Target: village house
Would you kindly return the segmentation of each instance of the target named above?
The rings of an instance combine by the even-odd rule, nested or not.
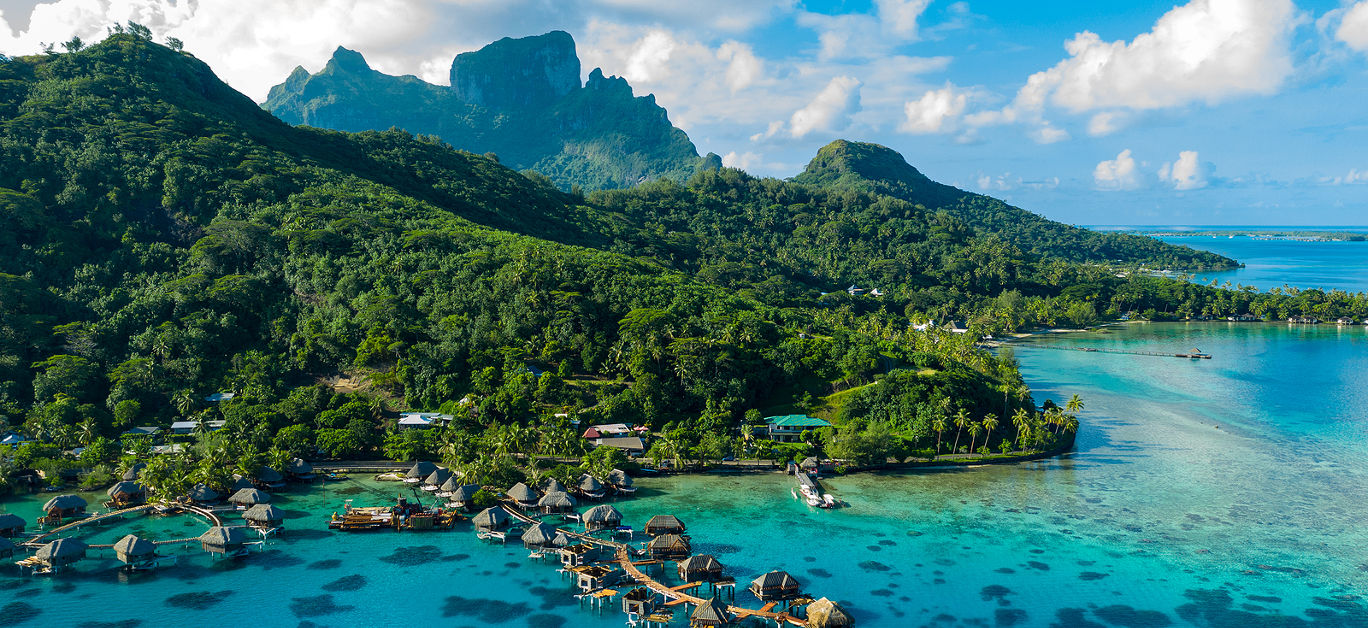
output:
[[[823,419],[802,415],[792,415],[775,416],[764,419],[766,434],[769,439],[778,442],[792,443],[801,441],[802,431],[830,427],[831,423]]]

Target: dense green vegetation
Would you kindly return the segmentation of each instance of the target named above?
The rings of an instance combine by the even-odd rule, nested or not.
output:
[[[115,443],[126,428],[186,419],[227,421],[223,430],[178,437],[186,452],[157,457],[153,475],[173,490],[191,479],[279,464],[290,456],[441,458],[495,484],[530,473],[571,473],[553,462],[530,464],[526,455],[577,457],[586,452],[567,420],[645,424],[658,433],[647,458],[705,462],[736,454],[787,459],[817,449],[858,460],[940,450],[1046,446],[1062,423],[1037,413],[1010,355],[994,356],[974,346],[976,335],[914,330],[913,322],[959,316],[979,332],[1087,322],[1124,310],[1253,307],[1252,303],[1300,304],[1310,296],[1252,295],[1117,272],[1092,260],[1071,229],[1050,227],[1058,244],[1013,245],[1010,229],[975,223],[922,202],[878,192],[868,179],[832,177],[820,157],[797,182],[756,179],[736,170],[706,169],[683,184],[664,181],[584,198],[432,138],[396,131],[352,134],[286,125],[222,83],[194,56],[153,43],[143,28],[87,48],[0,62],[0,370],[0,435],[13,428],[36,441],[0,458],[0,471],[95,469],[86,482],[103,479],[134,438]],[[837,430],[792,447],[739,439],[737,428],[776,406],[811,407],[827,394],[848,390]],[[1132,253],[1098,235],[1129,266],[1169,259],[1197,268],[1208,258],[1186,248],[1150,244]],[[394,409],[440,410],[456,417],[449,428],[396,432]],[[962,414],[983,432],[946,445],[944,422]],[[857,169],[864,145],[837,143],[823,155],[841,155]],[[595,451],[583,461],[591,471],[625,463]],[[883,289],[884,296],[852,295],[840,290],[852,282]],[[203,396],[228,389],[239,394],[230,402],[207,403]],[[884,434],[896,434],[897,452],[855,446],[891,442]],[[76,444],[87,447],[78,459],[58,453]],[[1325,307],[1361,307],[1362,298]]]

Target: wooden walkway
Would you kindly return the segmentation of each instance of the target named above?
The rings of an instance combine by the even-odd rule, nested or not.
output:
[[[138,506],[130,507],[76,520],[47,531],[19,544],[32,549],[40,548],[50,538],[78,528],[82,526],[125,515],[139,513],[163,507],[173,510],[178,509],[190,512],[206,518],[215,526],[222,526],[222,519],[213,511],[192,505],[184,504],[145,504]],[[152,541],[157,545],[170,545],[187,543],[199,539],[193,538]],[[112,548],[114,544],[92,544],[87,547],[94,549],[105,549]]]
[[[706,604],[708,600],[691,594],[686,591],[699,587],[703,583],[691,583],[675,587],[669,587],[641,571],[632,559],[629,545],[614,541],[593,537],[583,533],[566,530],[561,530],[569,537],[588,543],[610,548],[615,551],[614,559],[637,584],[645,586],[666,599],[665,605],[692,604],[696,607]],[[728,605],[728,609],[738,620],[753,617],[779,625],[786,623],[801,627],[807,627],[807,621],[784,613],[777,613],[770,611],[775,605],[771,604],[760,610]],[[512,516],[526,524],[533,525],[539,521],[524,513],[516,504],[505,502],[503,506]]]

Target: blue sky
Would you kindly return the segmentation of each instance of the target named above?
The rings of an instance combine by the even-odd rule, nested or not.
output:
[[[1368,0],[1208,0],[1112,3],[909,0],[693,0],[685,4],[637,0],[84,0],[0,0],[0,52],[22,53],[75,34],[97,39],[110,21],[135,19],[162,35],[179,37],[231,84],[258,100],[297,64],[317,71],[338,44],[361,51],[376,69],[444,83],[452,56],[498,38],[563,29],[575,36],[586,74],[595,67],[628,78],[639,96],[651,92],[699,147],[755,174],[785,177],[797,173],[818,148],[836,137],[872,141],[894,147],[931,178],[1000,197],[1055,219],[1078,224],[1368,224],[1368,58]]]

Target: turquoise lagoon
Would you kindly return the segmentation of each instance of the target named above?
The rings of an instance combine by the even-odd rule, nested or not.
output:
[[[1087,403],[1076,451],[1057,459],[1016,465],[851,476],[826,480],[828,487],[852,505],[836,512],[810,509],[790,497],[791,481],[780,474],[641,478],[639,496],[616,504],[637,527],[653,513],[676,513],[688,523],[697,551],[715,553],[741,582],[770,569],[788,569],[813,593],[847,603],[863,626],[1081,626],[1085,627],[1208,626],[1368,626],[1361,593],[1368,584],[1368,469],[1368,328],[1206,324],[1129,324],[1091,333],[1039,335],[1017,344],[1016,353],[1038,400],[1080,394]],[[0,602],[7,625],[275,625],[619,626],[623,614],[578,607],[552,565],[530,561],[522,547],[481,544],[466,527],[447,533],[330,534],[324,520],[346,499],[378,505],[393,497],[399,487],[365,480],[285,493],[276,500],[291,515],[289,535],[240,562],[211,561],[195,548],[182,552],[180,565],[152,573],[121,575],[106,552],[57,577],[19,577],[8,567],[0,571]],[[196,534],[204,525],[196,520],[142,518],[86,535],[92,542],[109,542],[130,531],[163,538]],[[1198,347],[1216,356],[1210,362],[1045,349],[1083,346],[1177,351]],[[32,520],[41,498],[2,504]]]

